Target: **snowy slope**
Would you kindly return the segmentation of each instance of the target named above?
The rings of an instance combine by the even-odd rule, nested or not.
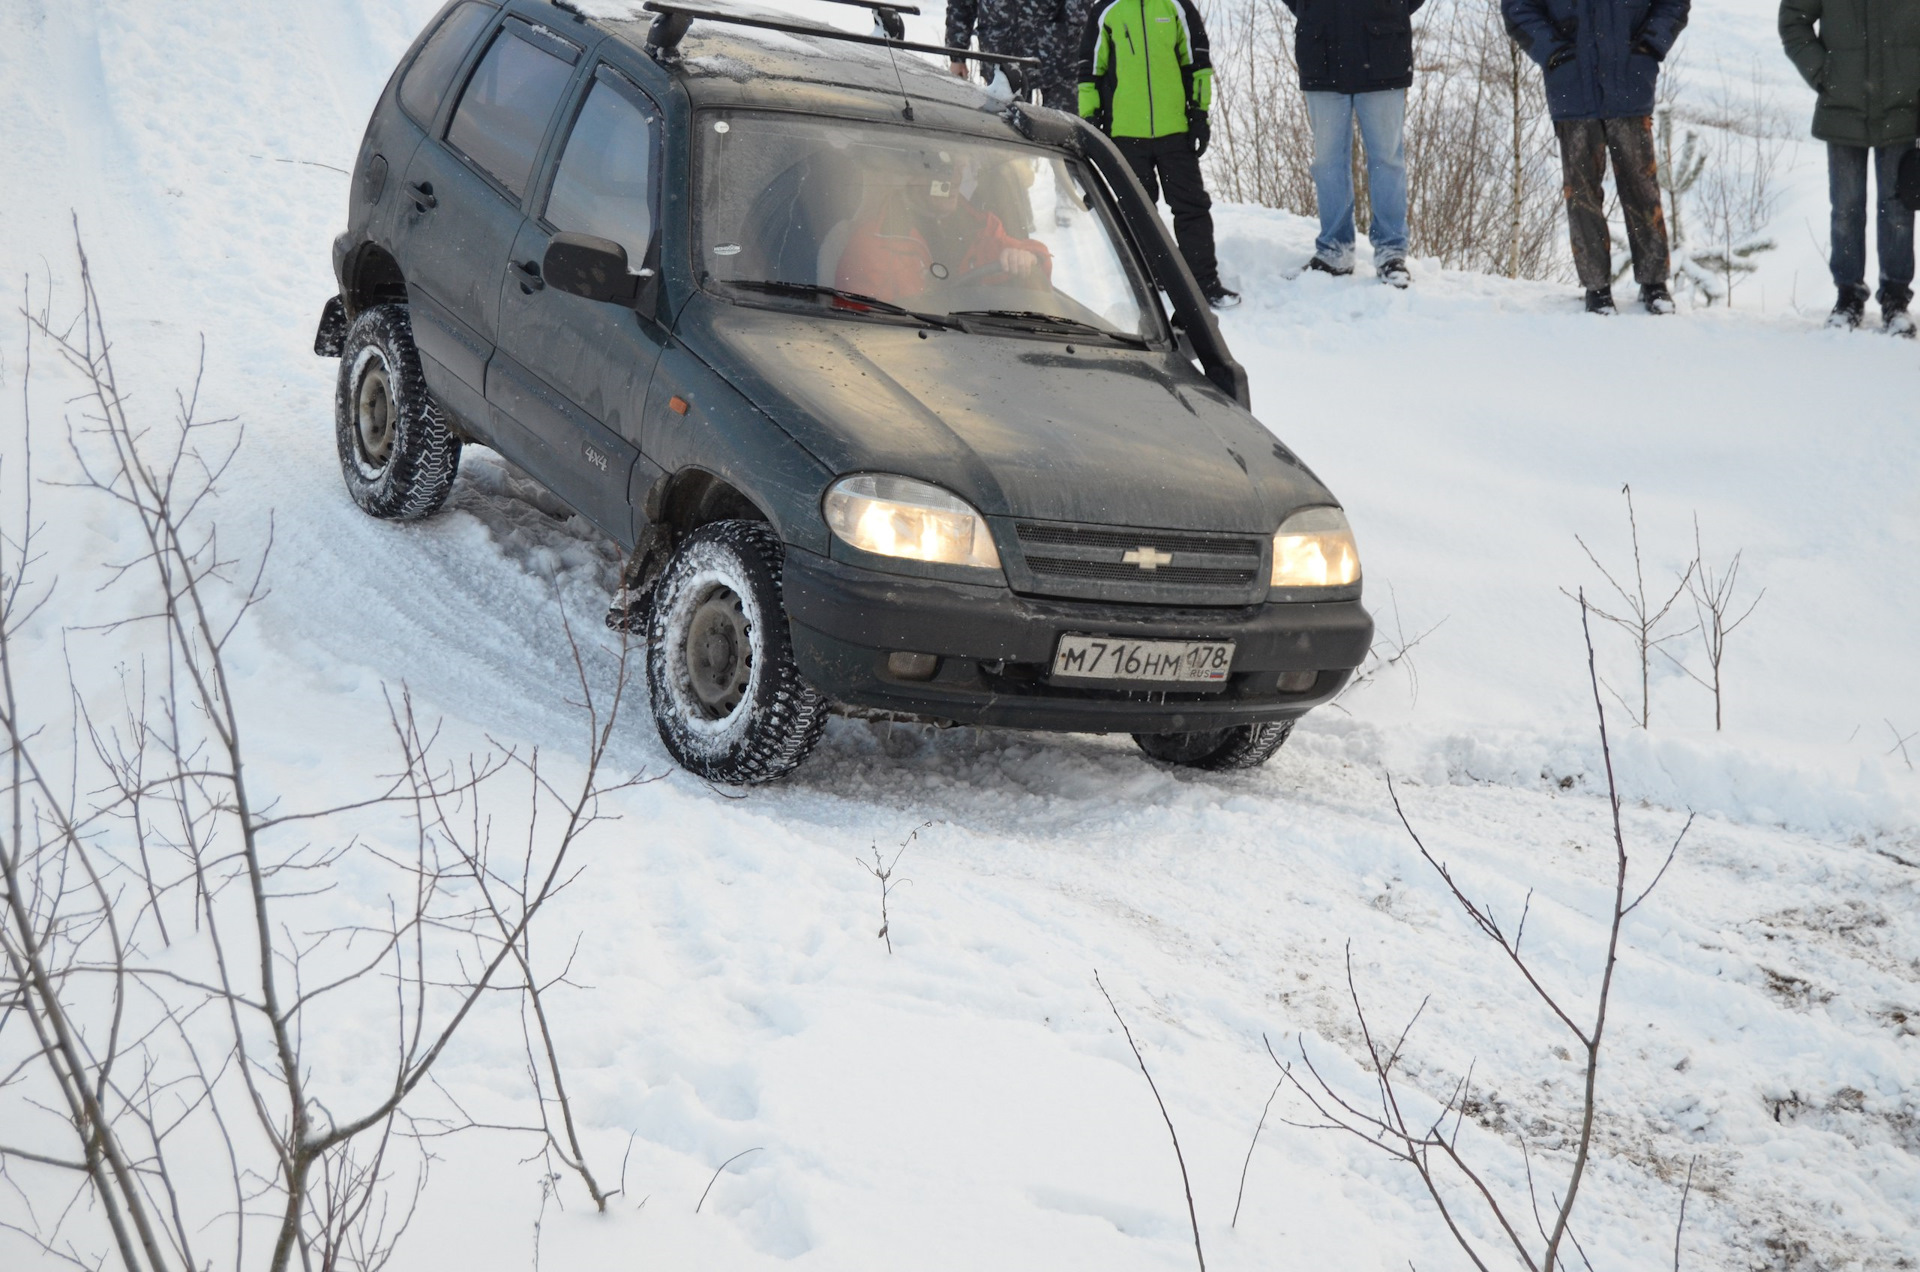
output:
[[[1212,1266],[1462,1267],[1411,1179],[1356,1143],[1268,1122],[1229,1228],[1246,1143],[1275,1077],[1260,1040],[1303,1038],[1330,1077],[1359,1081],[1342,949],[1379,1017],[1397,1021],[1434,995],[1409,1054],[1420,1087],[1444,1093],[1471,1062],[1494,1099],[1474,1146],[1503,1188],[1525,1189],[1506,1121],[1565,1117],[1579,1067],[1453,907],[1396,822],[1382,778],[1391,771],[1426,841],[1505,914],[1536,888],[1530,938],[1556,985],[1592,992],[1609,867],[1576,610],[1559,590],[1602,585],[1573,536],[1614,565],[1628,556],[1620,484],[1633,484],[1650,573],[1662,579],[1691,554],[1691,522],[1767,596],[1731,647],[1728,732],[1712,732],[1710,698],[1676,669],[1659,673],[1650,732],[1611,713],[1638,861],[1659,855],[1692,809],[1702,814],[1669,878],[1630,924],[1603,1092],[1602,1147],[1578,1231],[1595,1268],[1665,1265],[1687,1161],[1700,1160],[1685,1236],[1689,1267],[1894,1268],[1920,1253],[1920,782],[1891,744],[1920,727],[1920,678],[1907,633],[1920,617],[1920,349],[1817,329],[1827,292],[1819,258],[1792,226],[1752,305],[1667,319],[1586,320],[1569,289],[1418,270],[1413,292],[1294,275],[1311,247],[1311,226],[1278,213],[1223,209],[1222,256],[1249,299],[1223,323],[1265,419],[1348,503],[1383,628],[1431,633],[1402,666],[1309,720],[1268,770],[1220,779],[1152,769],[1124,740],[834,725],[816,758],[781,787],[720,793],[672,769],[646,721],[630,719],[614,759],[664,776],[625,795],[589,845],[586,880],[550,916],[553,949],[581,938],[573,989],[556,997],[575,1096],[602,1164],[625,1160],[628,1195],[601,1219],[565,1180],[539,1231],[550,1266],[1151,1268],[1191,1265],[1191,1239],[1166,1130],[1091,978],[1095,968],[1125,1011],[1178,1125]],[[242,636],[243,694],[263,783],[309,803],[349,795],[383,768],[383,686],[407,685],[458,747],[535,743],[563,762],[580,754],[554,594],[591,631],[614,556],[483,453],[471,453],[450,511],[424,526],[374,524],[351,507],[333,467],[332,369],[309,351],[364,112],[433,1],[15,0],[0,10],[0,133],[20,178],[0,198],[0,273],[71,309],[71,216],[84,232],[129,383],[159,423],[206,337],[208,413],[239,417],[247,438],[216,508],[225,540],[257,546],[274,527],[273,593]],[[536,1168],[509,1143],[448,1142],[399,1266],[526,1267],[543,1210]],[[32,634],[44,705],[61,706],[62,634],[107,612],[84,577],[123,550],[126,529],[99,500],[47,486],[35,498],[58,532],[49,566],[75,579]],[[1717,0],[1697,6],[1690,67],[1772,56],[1770,3]],[[512,1107],[520,1037],[475,1033],[441,1076],[463,1100]],[[876,940],[877,888],[852,858],[922,826],[893,901],[893,956]],[[43,479],[69,475],[53,422],[72,386],[36,365],[34,460]],[[18,500],[20,324],[3,328],[5,500]],[[344,1020],[319,1052],[347,1081],[378,1044],[373,1025]],[[1824,170],[1799,147],[1787,217],[1819,219]],[[1602,671],[1624,691],[1632,670],[1617,634],[1601,632]],[[112,696],[111,659],[80,662],[83,694]],[[1801,120],[1790,68],[1762,61]],[[0,1235],[0,1267],[38,1265]]]

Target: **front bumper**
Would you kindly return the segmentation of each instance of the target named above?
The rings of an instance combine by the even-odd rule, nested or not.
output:
[[[789,547],[783,585],[796,657],[803,675],[829,698],[845,705],[957,723],[1069,732],[1184,732],[1293,719],[1334,696],[1369,653],[1374,623],[1358,601],[1262,604],[1235,608],[1183,608],[1048,600],[1016,595],[1006,588],[908,578],[862,569]],[[1225,689],[1213,692],[1051,685],[1046,678],[1059,636],[1068,632],[1156,639],[1230,639],[1236,643],[1232,671]],[[895,650],[939,655],[939,667],[929,680],[907,680],[888,672],[887,655]],[[1304,692],[1280,692],[1276,683],[1281,672],[1311,670],[1320,673]]]

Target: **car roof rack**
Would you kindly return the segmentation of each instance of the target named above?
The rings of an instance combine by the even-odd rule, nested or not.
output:
[[[672,57],[694,19],[915,52],[941,54],[954,61],[974,61],[1023,70],[1040,66],[1039,58],[905,41],[901,14],[919,14],[917,5],[891,3],[886,0],[824,0],[871,10],[886,35],[861,34],[776,16],[769,13],[730,7],[722,0],[648,0],[641,8],[656,15],[646,37],[646,52],[657,60]]]

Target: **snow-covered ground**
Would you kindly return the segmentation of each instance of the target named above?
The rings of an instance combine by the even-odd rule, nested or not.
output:
[[[1742,551],[1742,583],[1766,597],[1730,643],[1726,732],[1713,732],[1711,697],[1676,666],[1656,666],[1649,731],[1608,702],[1637,870],[1650,871],[1691,810],[1700,815],[1666,881],[1629,923],[1602,1085],[1601,1149],[1576,1225],[1594,1268],[1665,1266],[1688,1162],[1699,1159],[1684,1241],[1688,1267],[1898,1268],[1920,1258],[1920,781],[1895,740],[1920,730],[1920,347],[1824,330],[1824,171],[1817,147],[1790,146],[1776,251],[1733,309],[1590,320],[1571,289],[1446,273],[1417,259],[1413,291],[1302,275],[1312,226],[1261,209],[1221,209],[1221,254],[1248,301],[1223,322],[1264,418],[1347,502],[1383,633],[1427,634],[1406,661],[1306,722],[1271,767],[1226,778],[1154,769],[1123,739],[913,730],[836,721],[813,760],[781,786],[723,793],[674,770],[643,717],[630,717],[612,759],[662,778],[620,795],[585,847],[585,877],[546,918],[549,948],[581,945],[556,1009],[570,1083],[604,1174],[625,1157],[626,1193],[603,1218],[563,1179],[556,1210],[515,1144],[478,1135],[448,1141],[397,1267],[516,1269],[538,1256],[552,1267],[1179,1268],[1193,1258],[1179,1176],[1158,1110],[1093,980],[1095,969],[1126,1014],[1179,1130],[1213,1267],[1464,1267],[1411,1176],[1355,1141],[1282,1124],[1305,1114],[1283,1094],[1251,1160],[1238,1225],[1229,1226],[1249,1138],[1276,1076],[1260,1038],[1303,1041],[1331,1079],[1362,1089],[1342,951],[1379,1019],[1397,1022],[1433,996],[1409,1049],[1409,1081],[1442,1096],[1472,1063],[1486,1102],[1471,1147],[1509,1197],[1525,1195],[1518,1126],[1555,1159],[1580,1072],[1524,988],[1461,917],[1392,814],[1386,774],[1431,848],[1504,914],[1534,889],[1529,941],[1546,976],[1572,996],[1595,991],[1611,866],[1577,610],[1562,590],[1605,588],[1574,536],[1616,570],[1631,560],[1621,485],[1632,484],[1649,578],[1665,584],[1691,555],[1695,514],[1711,560]],[[349,796],[386,770],[383,688],[406,684],[456,748],[536,744],[563,765],[582,753],[554,589],[588,632],[604,602],[612,551],[477,451],[446,514],[421,526],[370,522],[345,497],[330,436],[333,369],[309,351],[367,106],[435,0],[13,0],[0,9],[0,274],[61,313],[75,304],[70,217],[79,219],[135,404],[159,425],[206,337],[205,413],[241,419],[247,438],[215,507],[224,542],[258,547],[273,520],[272,593],[239,637],[239,694],[261,783],[306,805]],[[70,579],[28,636],[39,704],[64,712],[63,639],[88,699],[117,693],[115,661],[76,629],[108,612],[92,584],[130,530],[98,497],[44,485],[48,572]],[[1688,38],[1688,73],[1760,65],[1798,126],[1808,111],[1761,0],[1702,0]],[[440,1078],[461,1099],[508,1108],[521,1083],[520,1036],[479,1030],[451,1054]],[[22,323],[0,339],[6,520],[19,505]],[[56,423],[74,386],[36,361],[34,461],[43,480],[71,475]],[[921,828],[891,903],[893,954],[876,938],[878,889],[854,858]],[[381,1050],[375,1023],[343,1019],[315,1050],[341,1083]],[[1625,694],[1637,674],[1619,632],[1599,630],[1602,675]],[[0,1233],[0,1267],[39,1265]],[[1702,672],[1691,637],[1670,648]]]

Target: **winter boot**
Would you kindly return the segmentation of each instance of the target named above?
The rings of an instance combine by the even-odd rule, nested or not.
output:
[[[1610,287],[1586,290],[1585,297],[1585,309],[1587,313],[1611,316],[1617,312]]]
[[[1230,309],[1239,305],[1241,301],[1240,294],[1227,288],[1217,280],[1203,287],[1203,293],[1211,308],[1218,310]]]
[[[1866,296],[1865,289],[1842,288],[1839,293],[1836,304],[1826,320],[1826,327],[1833,329],[1851,330],[1859,327],[1863,319]]]
[[[1350,276],[1353,272],[1353,267],[1349,265],[1342,267],[1333,264],[1316,254],[1307,264],[1307,269],[1338,277]]]
[[[1404,258],[1395,258],[1378,265],[1376,271],[1380,282],[1398,289],[1406,289],[1412,283],[1412,276]]]
[[[1890,335],[1913,338],[1915,334],[1915,323],[1907,311],[1912,298],[1912,289],[1907,285],[1882,279],[1878,297],[1882,320],[1882,331]]]
[[[1670,315],[1675,313],[1675,302],[1666,284],[1648,284],[1640,286],[1639,295],[1640,302],[1650,315]]]

